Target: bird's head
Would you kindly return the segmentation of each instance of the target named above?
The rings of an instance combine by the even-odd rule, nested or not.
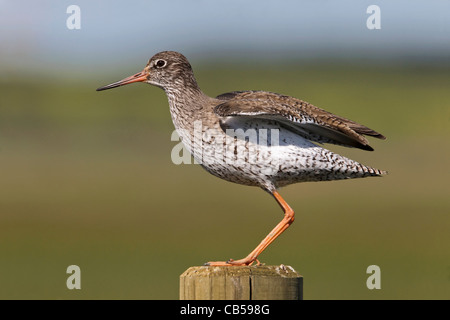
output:
[[[180,53],[172,51],[164,51],[156,54],[150,59],[145,67],[142,71],[131,76],[105,86],[98,88],[97,91],[105,90],[136,82],[145,82],[164,89],[166,91],[172,88],[179,88],[185,86],[197,86],[193,73],[192,68],[187,59]]]

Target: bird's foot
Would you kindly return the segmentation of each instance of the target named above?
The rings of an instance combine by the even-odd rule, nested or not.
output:
[[[262,264],[259,261],[256,257],[246,257],[246,258],[238,260],[229,259],[228,261],[216,261],[208,262],[203,265],[207,266],[249,266],[256,262],[258,266]]]

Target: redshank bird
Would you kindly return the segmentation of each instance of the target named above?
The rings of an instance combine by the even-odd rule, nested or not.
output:
[[[258,257],[273,241],[294,222],[294,211],[277,191],[281,187],[300,182],[321,181],[380,176],[387,172],[364,165],[323,148],[322,144],[327,143],[373,151],[364,135],[384,139],[383,135],[365,126],[328,112],[309,103],[289,96],[263,91],[238,91],[222,94],[214,98],[204,94],[198,85],[191,66],[186,57],[177,52],[165,51],[156,54],[149,60],[143,71],[114,83],[98,88],[97,91],[114,88],[136,82],[144,82],[162,88],[167,95],[172,119],[177,132],[184,145],[198,163],[211,174],[228,181],[261,188],[272,195],[284,211],[284,217],[250,254],[240,260],[217,261],[207,262],[206,265],[225,265],[233,266],[259,264]]]

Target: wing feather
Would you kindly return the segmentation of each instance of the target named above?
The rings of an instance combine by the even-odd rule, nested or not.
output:
[[[214,112],[221,117],[240,116],[250,116],[256,118],[269,119],[278,121],[284,126],[313,141],[324,143],[331,143],[368,150],[373,150],[368,141],[364,136],[365,135],[381,139],[386,139],[383,135],[365,126],[348,119],[333,114],[299,99],[274,93],[261,91],[236,91],[220,95],[216,98],[222,101],[215,107]]]

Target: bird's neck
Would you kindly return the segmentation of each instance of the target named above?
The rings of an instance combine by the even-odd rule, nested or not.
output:
[[[184,126],[188,123],[192,123],[197,119],[201,119],[204,107],[208,105],[207,100],[208,102],[211,98],[204,94],[198,86],[177,86],[177,88],[165,88],[166,96],[167,94],[172,119],[176,129]]]
[[[195,150],[200,150],[199,148],[195,149],[195,138],[199,136],[199,125],[201,131],[204,125],[202,117],[206,115],[204,110],[208,104],[209,97],[207,96],[199,89],[186,88],[183,90],[178,89],[176,90],[171,90],[165,89],[169,104],[171,117],[176,131],[180,139],[189,152],[195,156]],[[200,130],[200,132],[200,138],[202,135]]]

